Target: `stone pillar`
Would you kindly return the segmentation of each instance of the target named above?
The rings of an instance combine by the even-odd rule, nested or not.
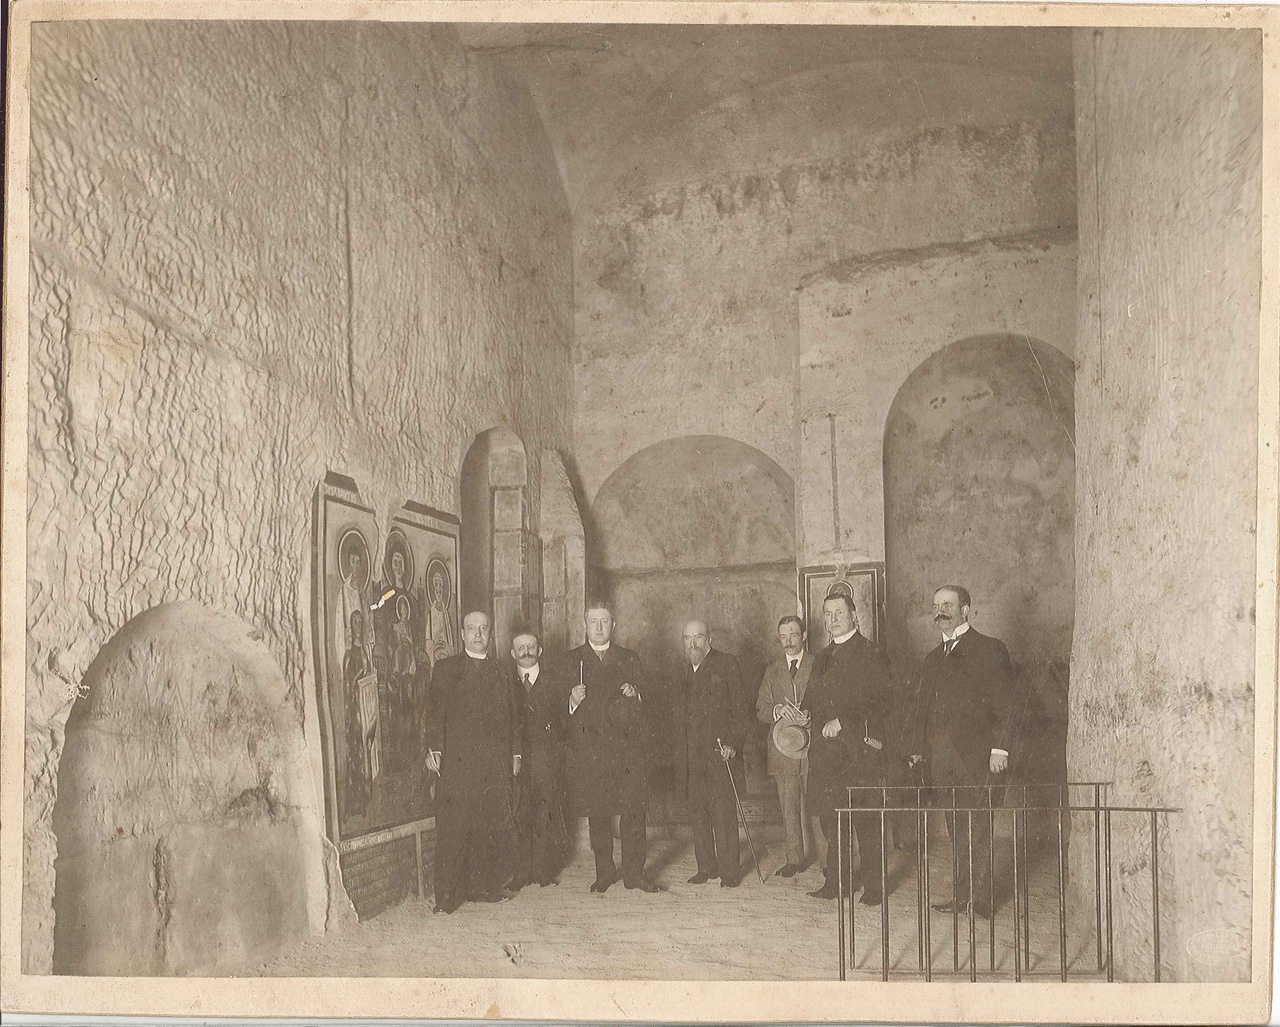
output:
[[[1247,981],[1250,973],[1255,594],[1261,169],[1261,39],[1258,31],[1144,30],[1078,30],[1075,41],[1079,200],[1078,325],[1076,399],[1077,446],[1076,619],[1072,658],[1068,763],[1072,778],[1111,780],[1116,803],[1180,807],[1160,824],[1161,952],[1165,980]],[[1114,852],[1117,978],[1150,979],[1152,972],[1151,877],[1147,822],[1116,817]],[[1092,849],[1073,853],[1074,868],[1092,903]]]

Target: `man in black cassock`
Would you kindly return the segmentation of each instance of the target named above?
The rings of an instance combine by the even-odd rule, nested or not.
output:
[[[520,773],[522,720],[507,671],[488,652],[491,622],[485,612],[473,611],[463,621],[464,652],[440,661],[435,667],[427,707],[428,769],[441,775],[436,792],[435,912],[452,913],[467,900],[497,902],[511,895],[503,890],[501,859],[504,840],[513,829],[512,800],[513,778]]]
[[[843,860],[836,846],[838,809],[846,805],[848,786],[874,786],[882,782],[882,752],[892,700],[888,660],[858,629],[855,604],[847,595],[833,594],[824,601],[823,616],[832,641],[816,655],[802,709],[809,714],[810,734],[808,796],[810,807],[816,811],[829,846],[824,886],[809,895],[827,900],[838,897],[838,866],[842,861],[850,897],[861,884],[865,889],[860,902],[865,905],[877,905],[882,901],[880,817],[874,813],[855,813],[850,816],[857,834],[859,874],[853,875],[847,836]],[[867,792],[854,801],[866,802]]]

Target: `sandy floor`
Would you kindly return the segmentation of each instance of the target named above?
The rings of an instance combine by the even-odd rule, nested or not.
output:
[[[835,979],[839,973],[836,903],[806,897],[823,879],[816,867],[790,880],[768,876],[763,886],[753,871],[738,889],[684,883],[695,871],[691,841],[666,839],[650,841],[649,870],[665,891],[648,895],[616,884],[603,896],[588,892],[594,875],[590,852],[580,852],[556,886],[526,888],[514,899],[497,905],[468,904],[451,916],[432,915],[430,902],[411,898],[358,927],[302,943],[253,972],[264,976],[385,976],[616,979]],[[890,867],[898,881],[889,907],[892,966],[896,974],[918,974],[916,874],[913,852],[895,851]],[[1058,974],[1056,862],[1041,865],[1033,877],[1032,970],[1038,974]],[[881,944],[879,911],[856,905],[856,976],[879,977]],[[1072,918],[1068,949],[1072,976],[1096,975],[1091,908]],[[934,912],[931,925],[935,973],[945,977],[953,972],[952,916]],[[1012,979],[1013,917],[1007,904],[999,913],[996,931],[997,971]],[[976,920],[979,976],[988,976],[989,945],[986,921]],[[950,895],[948,863],[935,864],[931,896],[937,902]],[[763,846],[761,861],[767,876],[785,861],[780,842]],[[968,977],[968,924],[960,920],[961,975]]]

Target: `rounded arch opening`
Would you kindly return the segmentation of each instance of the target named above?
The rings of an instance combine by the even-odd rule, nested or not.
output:
[[[932,590],[944,583],[963,584],[973,596],[972,621],[976,629],[1006,642],[1019,672],[1024,705],[1021,759],[1014,760],[1022,780],[1059,780],[1065,773],[1067,674],[1074,620],[1075,478],[1074,423],[1074,364],[1049,343],[1023,336],[992,334],[961,339],[935,352],[917,366],[896,393],[883,434],[888,639],[895,664],[908,672],[938,640],[931,613]]]
[[[67,722],[52,824],[56,835],[54,971],[85,975],[178,975],[220,972],[262,961],[290,941],[322,928],[327,904],[323,838],[299,711],[261,634],[233,615],[187,601],[157,607],[132,619],[105,645],[88,668]]]
[[[683,679],[684,667],[680,638],[682,623],[695,617],[710,624],[713,645],[738,656],[747,688],[757,686],[772,652],[777,619],[796,610],[795,486],[789,474],[767,455],[744,443],[720,436],[700,435],[663,440],[631,456],[609,476],[591,504],[594,529],[591,557],[592,587],[614,598],[619,643],[639,650],[653,677],[667,686],[652,705],[652,729],[665,736],[684,727],[671,722],[675,687]],[[748,792],[769,802],[775,793],[764,771],[763,734],[747,750]],[[663,764],[651,776],[658,794],[683,797],[684,779],[679,767]]]

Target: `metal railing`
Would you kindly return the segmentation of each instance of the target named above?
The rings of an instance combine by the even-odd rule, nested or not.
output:
[[[930,885],[931,853],[930,829],[940,814],[946,820],[950,837],[952,974],[961,973],[961,908],[967,921],[969,981],[977,981],[977,917],[987,918],[987,972],[996,974],[997,888],[997,828],[1005,817],[1012,856],[1013,977],[1016,982],[1045,972],[1032,970],[1032,862],[1028,854],[1029,818],[1034,815],[1049,819],[1056,827],[1057,975],[1064,983],[1069,977],[1068,953],[1067,840],[1073,814],[1093,814],[1093,924],[1097,970],[1109,982],[1115,980],[1113,890],[1112,816],[1144,816],[1148,823],[1154,981],[1160,982],[1159,816],[1179,812],[1172,808],[1110,805],[1103,796],[1109,782],[1072,782],[1045,784],[997,784],[941,786],[850,786],[847,806],[837,810],[836,852],[827,859],[837,870],[840,980],[857,967],[855,893],[850,895],[845,870],[852,870],[853,817],[878,816],[881,855],[879,873],[880,978],[887,981],[891,973],[922,974],[926,981],[948,970],[934,967]],[[891,822],[898,826],[912,813],[916,822],[916,969],[890,967],[890,928],[889,829]],[[975,819],[986,836],[986,870],[974,863]],[[1071,802],[1072,790],[1091,791],[1092,803]],[[975,872],[986,879],[986,895],[974,895]],[[962,804],[957,799],[975,794],[980,799]],[[961,879],[968,881],[968,895],[961,896]],[[1057,802],[1037,801],[1043,794],[1051,794]],[[859,874],[865,882],[867,869],[859,867]]]

